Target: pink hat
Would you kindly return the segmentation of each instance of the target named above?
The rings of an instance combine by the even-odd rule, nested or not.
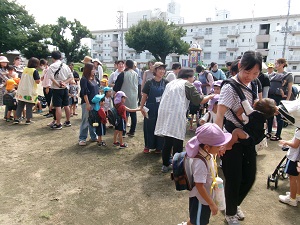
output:
[[[223,132],[217,124],[211,123],[205,123],[205,124],[197,128],[196,132],[196,136],[195,136],[188,141],[185,148],[186,148],[186,152],[188,156],[192,158],[196,156],[198,154],[199,150],[199,145],[202,144],[206,144],[210,146],[221,146],[226,144],[231,140],[232,136],[230,133],[223,133]]]
[[[201,87],[202,83],[200,81],[196,80],[197,81],[194,81],[193,85],[195,86],[198,92],[198,93],[202,94],[202,88]]]
[[[222,85],[223,80],[218,80],[214,82],[213,81],[213,86],[217,86],[221,87],[221,83]]]
[[[114,104],[119,104],[121,102],[121,98],[124,97],[126,97],[127,99],[127,97],[123,91],[118,91],[115,96],[114,100]]]
[[[216,94],[213,98],[208,101],[208,110],[211,111],[212,111],[213,107],[216,102],[218,102],[219,98],[219,94]]]

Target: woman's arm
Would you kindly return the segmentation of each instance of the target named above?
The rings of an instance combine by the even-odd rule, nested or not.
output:
[[[289,82],[291,83],[288,83],[288,91],[286,100],[290,100],[291,98],[292,90],[293,82]]]
[[[143,108],[148,97],[148,95],[142,92],[142,98],[140,104],[140,108],[141,112],[144,117],[146,116],[146,113],[144,109]]]
[[[226,112],[229,109],[224,105],[218,105],[217,116],[216,114],[216,119],[215,123],[222,129],[223,128],[223,124],[224,116]]]

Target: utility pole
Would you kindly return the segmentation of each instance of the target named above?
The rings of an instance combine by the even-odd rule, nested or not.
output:
[[[288,3],[288,12],[286,21],[285,26],[285,30],[284,34],[285,32],[284,39],[284,43],[282,55],[282,58],[285,58],[286,42],[287,42],[287,35],[289,31],[288,24],[290,12],[290,1],[292,0],[289,0]]]
[[[123,20],[124,22],[123,18],[124,19],[123,15],[123,11],[117,11],[118,15],[117,18],[118,28],[121,33],[120,35],[121,47],[121,58],[119,59],[125,59],[123,58],[124,44],[124,31]]]

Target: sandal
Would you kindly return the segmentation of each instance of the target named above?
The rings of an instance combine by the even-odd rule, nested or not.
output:
[[[276,136],[273,136],[269,139],[272,141],[277,141],[282,140],[282,138],[278,136],[274,135]]]
[[[267,133],[266,136],[267,139],[270,139],[272,137],[271,133]]]

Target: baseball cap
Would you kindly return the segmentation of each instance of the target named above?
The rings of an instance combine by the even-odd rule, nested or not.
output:
[[[199,145],[202,144],[206,144],[210,146],[222,146],[226,144],[231,140],[232,136],[230,133],[224,133],[218,125],[213,123],[206,123],[201,126],[197,128],[196,132],[196,136],[195,136],[188,141],[185,148],[186,152],[189,157],[194,157],[198,154],[199,150]]]
[[[127,97],[126,94],[122,91],[118,91],[115,96],[114,101],[115,104],[119,104],[121,102],[121,98],[124,97],[128,98]]]
[[[213,98],[208,101],[208,110],[211,111],[212,111],[213,107],[216,102],[218,102],[219,98],[219,94],[216,94]]]

